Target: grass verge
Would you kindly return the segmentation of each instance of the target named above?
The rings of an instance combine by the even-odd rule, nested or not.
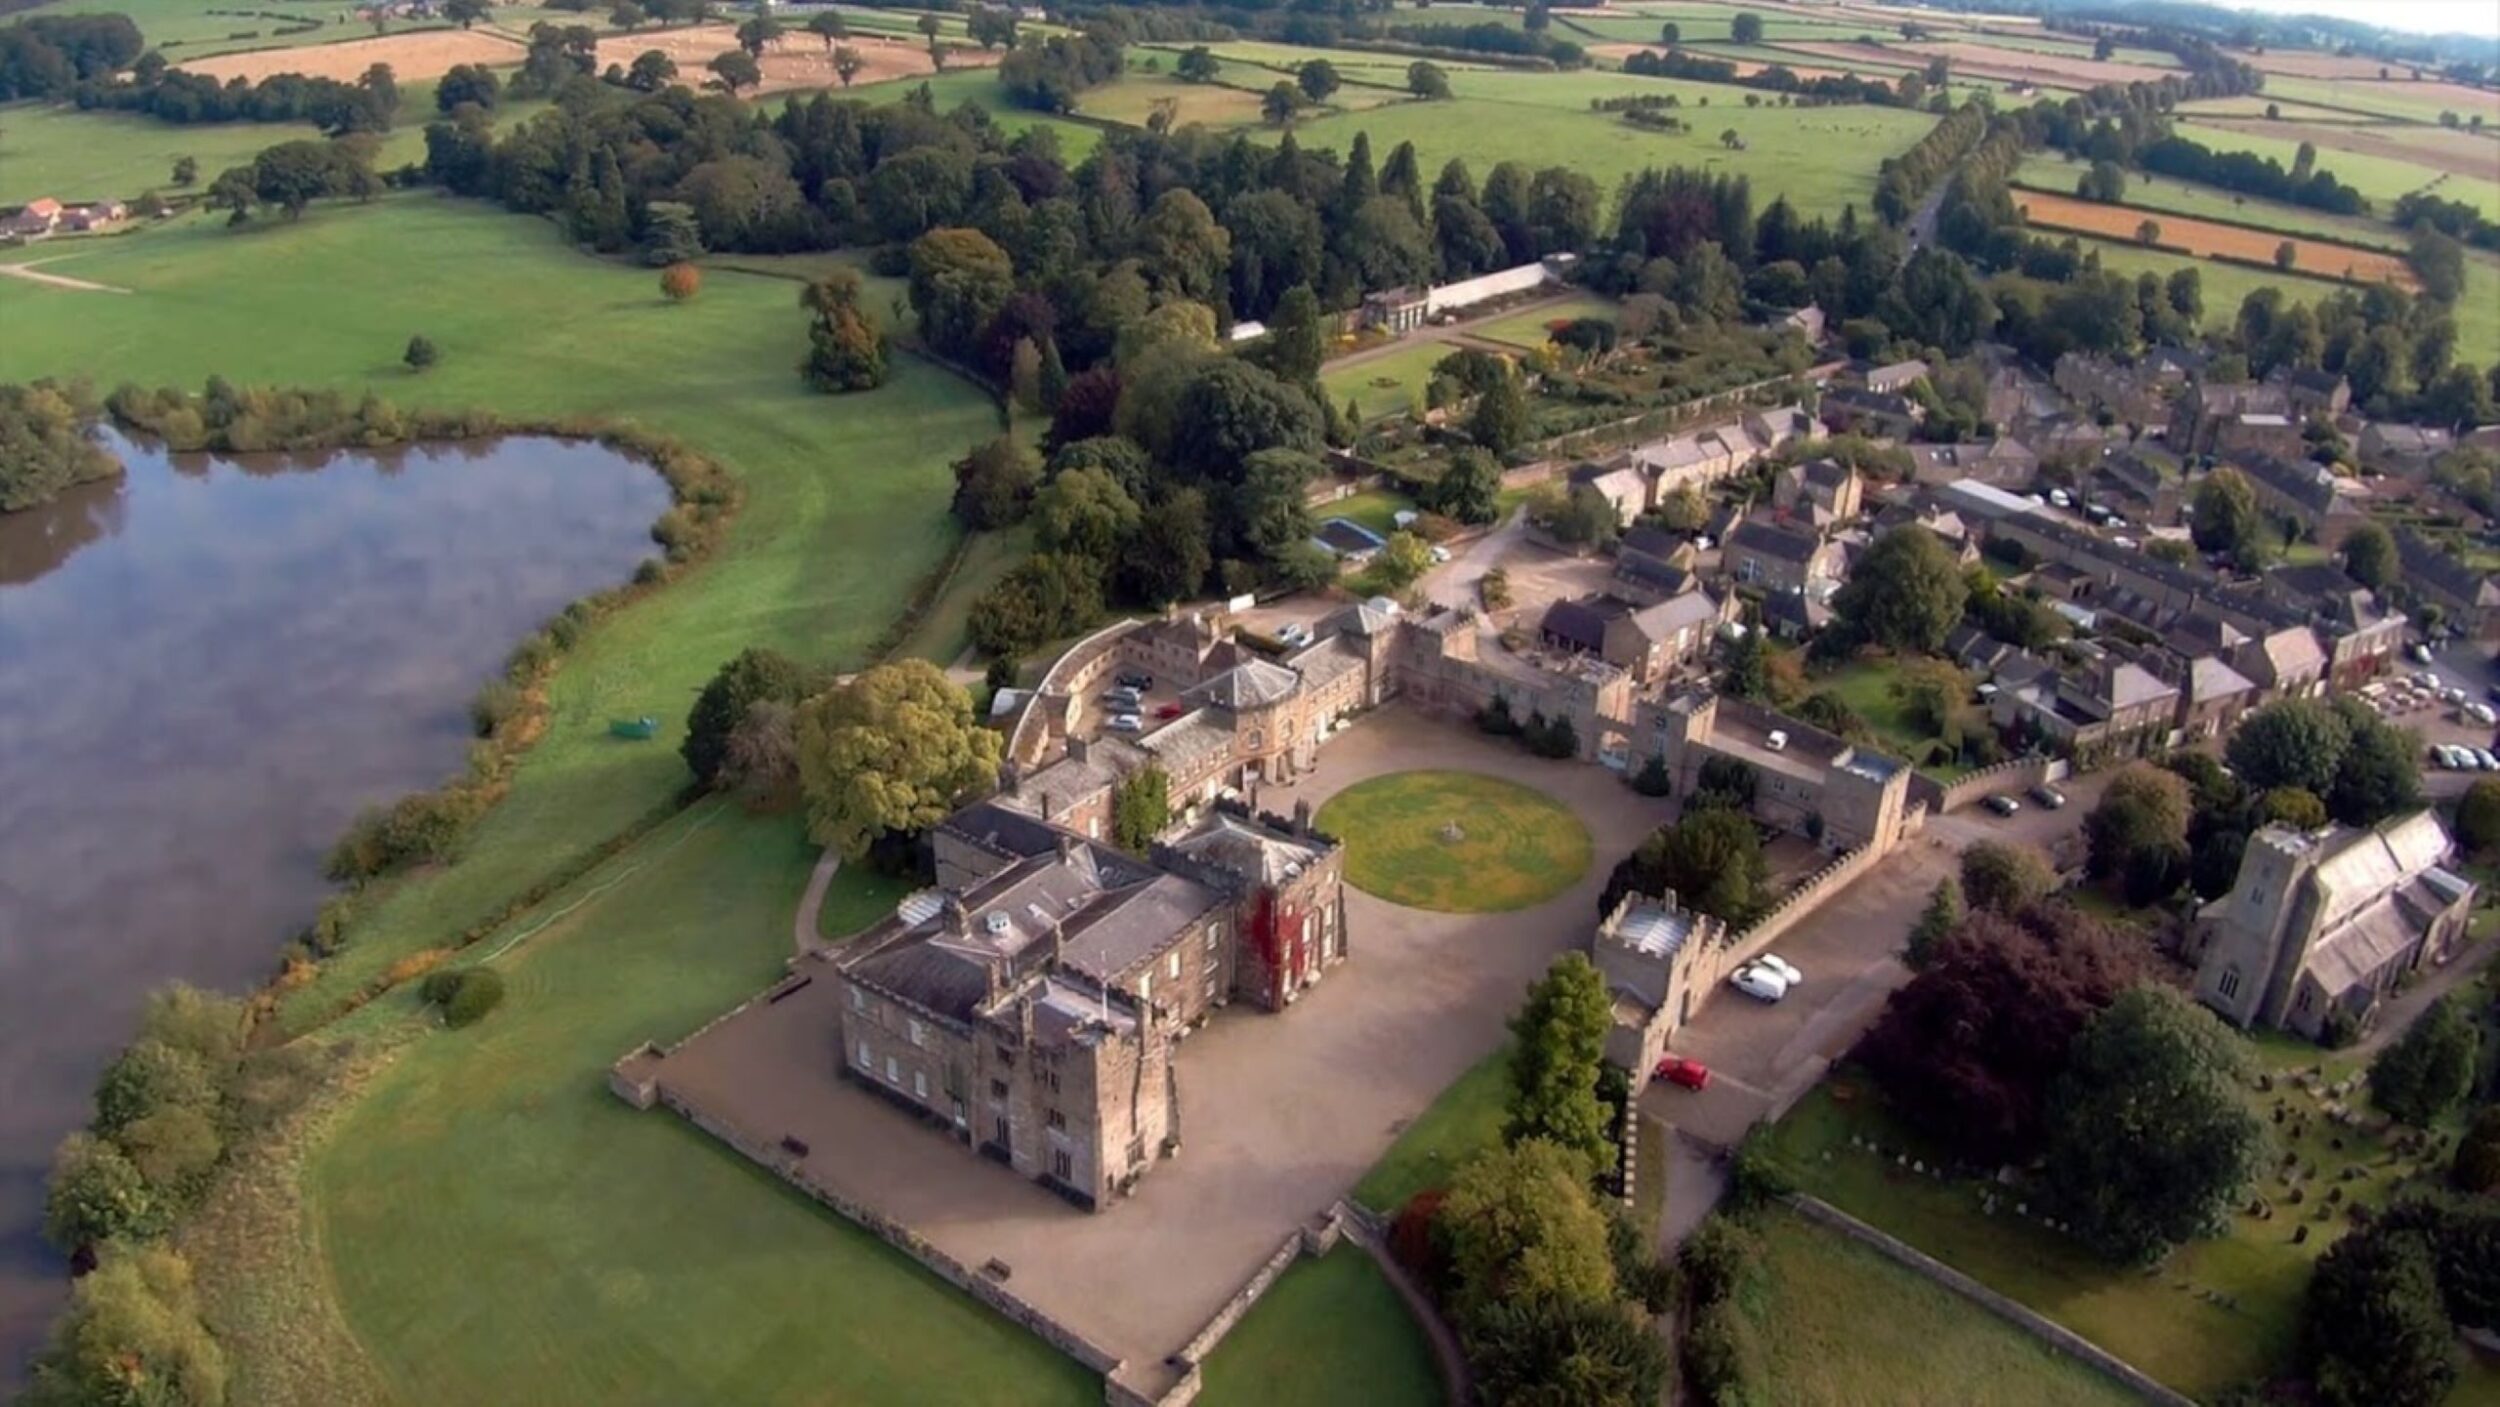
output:
[[[1343,1242],[1321,1259],[1300,1261],[1287,1271],[1207,1362],[1200,1402],[1208,1407],[1256,1407],[1290,1403],[1297,1407],[1436,1407],[1446,1399],[1430,1346],[1395,1289],[1363,1249]]]

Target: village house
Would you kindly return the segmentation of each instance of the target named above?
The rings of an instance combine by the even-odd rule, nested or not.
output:
[[[1940,485],[1966,479],[2003,488],[2020,488],[2031,483],[2039,471],[2039,457],[2022,441],[2008,435],[1965,444],[1913,444],[1904,446],[1914,465],[1914,479],[1923,484]]]
[[[1924,416],[1921,407],[1901,395],[1847,387],[1834,387],[1825,392],[1820,403],[1821,422],[1833,433],[1856,434],[1873,438],[1908,439]]]
[[[2476,886],[2450,868],[2454,846],[2434,813],[2425,811],[2366,830],[2336,825],[2312,832],[2271,824],[2250,838],[2233,889],[2201,910],[2190,956],[2197,962],[2196,997],[2237,1025],[2288,1030],[2312,1038],[2358,1031],[2401,979],[2428,964],[2443,963],[2463,937]]]
[[[2259,506],[2276,522],[2296,522],[2304,534],[2331,550],[2366,517],[2366,487],[2305,459],[2264,457],[2234,461],[2253,489]]]
[[[1394,336],[1400,336],[1423,325],[1427,315],[1427,297],[1424,291],[1404,285],[1364,295],[1361,303],[1359,317],[1362,326]]]
[[[1732,594],[1716,595],[1696,588],[1642,607],[1604,594],[1553,602],[1540,622],[1539,639],[1550,648],[1595,655],[1626,672],[1637,686],[1661,683],[1688,667],[1708,652],[1719,628],[1736,618],[1736,600]]]
[[[1861,513],[1865,482],[1857,471],[1830,458],[1821,458],[1789,466],[1774,479],[1774,504],[1780,511],[1804,518],[1820,527],[1855,518]]]
[[[1930,376],[1932,370],[1926,362],[1919,360],[1909,360],[1868,369],[1863,376],[1864,389],[1875,394],[1897,394],[1905,391],[1915,383]]]
[[[2349,381],[2340,374],[2315,368],[2287,367],[2278,368],[2266,378],[2266,385],[2279,387],[2284,392],[2291,417],[2304,422],[2313,417],[2332,421],[2342,416],[2350,406],[2351,392]]]
[[[1747,517],[1731,531],[1721,551],[1721,573],[1738,583],[1771,591],[1795,591],[1818,594],[1841,581],[1845,560],[1843,549],[1806,525],[1784,523],[1761,517]]]
[[[2133,661],[2109,655],[2079,667],[2058,668],[2012,687],[2001,687],[1990,703],[1992,721],[2001,729],[2028,732],[2067,756],[2107,756],[2138,749],[2168,732],[2178,711],[2181,688]]]
[[[32,200],[21,206],[0,211],[0,236],[29,241],[60,234],[101,232],[119,226],[129,218],[128,206],[119,200],[67,201],[48,197]]]
[[[1636,524],[1625,531],[1616,544],[1615,580],[1610,590],[1638,604],[1647,604],[1697,588],[1700,552],[1692,536],[1645,524]]]
[[[2376,420],[2363,430],[2355,446],[2359,462],[2365,467],[2393,476],[2417,479],[2427,476],[2438,460],[2454,448],[2453,438],[2447,430]]]
[[[2141,426],[2164,425],[2170,421],[2172,400],[2189,385],[2189,372],[2175,361],[2144,358],[2127,364],[2097,353],[2068,352],[2060,357],[2052,371],[2052,381],[2058,391],[2088,414],[2108,413],[2115,421]]]
[[[2487,642],[2500,642],[2500,584],[2488,573],[2478,571],[2432,541],[2407,528],[2399,528],[2394,535],[2406,585],[2422,599],[2438,605],[2459,635]]]

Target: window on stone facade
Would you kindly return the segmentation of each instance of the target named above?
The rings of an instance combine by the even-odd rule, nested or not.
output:
[[[1004,1045],[998,1045],[996,1049],[997,1059],[1001,1064],[1013,1066],[1014,1061],[1014,1053],[1010,1048]]]
[[[2313,1008],[2316,989],[2304,983],[2301,989],[2296,1007],[2301,1013],[2306,1013]]]
[[[1072,1156],[1066,1151],[1054,1151],[1052,1160],[1053,1176],[1064,1183],[1073,1179]]]
[[[915,1018],[907,1020],[907,1032],[910,1043],[916,1047],[925,1047],[925,1030],[922,1022]]]
[[[915,1097],[920,1100],[926,1101],[928,1097],[928,1085],[925,1073],[916,1070],[913,1074],[913,1089]]]
[[[899,1062],[894,1056],[887,1056],[885,1063],[885,1077],[890,1084],[900,1086],[900,1069]]]
[[[1051,1092],[1056,1093],[1060,1088],[1060,1072],[1054,1068],[1045,1072],[1047,1086]]]
[[[2234,966],[2226,968],[2217,984],[2218,992],[2226,999],[2236,997],[2241,985],[2241,972]]]
[[[1051,1109],[1046,1112],[1046,1127],[1053,1130],[1064,1131],[1066,1126],[1063,1114],[1058,1109]]]
[[[1167,977],[1176,979],[1180,976],[1182,960],[1181,954],[1176,947],[1168,956],[1167,967]]]
[[[1150,997],[1152,982],[1152,975],[1151,970],[1140,974],[1138,981],[1137,995],[1140,1001],[1144,1001]]]
[[[1220,926],[1210,926],[1205,935],[1205,946],[1207,951],[1211,953],[1217,949],[1221,933]]]
[[[1008,1092],[1007,1084],[1002,1080],[993,1079],[989,1083],[989,1089],[990,1097],[994,1100],[1004,1100]]]
[[[873,1069],[874,1061],[869,1042],[863,1037],[858,1043],[857,1054],[857,1063],[863,1069]]]

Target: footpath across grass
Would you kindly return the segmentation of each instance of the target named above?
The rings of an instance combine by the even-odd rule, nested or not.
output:
[[[723,462],[746,487],[747,504],[727,542],[703,569],[589,632],[554,680],[548,736],[523,761],[508,797],[481,823],[459,862],[396,884],[358,920],[349,947],[283,1004],[290,1032],[320,1021],[403,955],[446,942],[670,800],[687,779],[675,748],[694,695],[718,664],[750,645],[768,645],[816,662],[853,668],[956,536],[945,511],[951,458],[998,429],[993,405],[979,389],[912,356],[897,353],[885,388],[844,398],[810,392],[795,374],[806,333],[793,282],[714,270],[692,303],[668,305],[649,270],[580,257],[546,224],[459,199],[413,194],[365,206],[318,207],[301,221],[230,230],[204,217],[80,250],[51,268],[132,291],[128,296],[78,292],[0,278],[0,381],[62,374],[197,387],[212,373],[242,383],[367,387],[403,403],[613,417],[678,435]],[[625,743],[608,736],[607,719],[649,713],[664,721],[659,740]],[[442,347],[442,362],[421,377],[398,365],[399,350],[418,332]]]
[[[493,960],[511,993],[497,1013],[467,1031],[424,1031],[344,1112],[305,1170],[312,1215],[340,1306],[377,1372],[402,1402],[900,1404],[933,1400],[984,1407],[1071,1407],[1101,1401],[1100,1382],[1048,1346],[666,1112],[633,1112],[605,1090],[607,1065],[639,1040],[675,1040],[772,980],[788,950],[790,917],[815,855],[795,817],[754,817],[714,800],[673,820],[566,892],[542,912],[563,916]],[[415,1020],[413,996],[394,994],[349,1024],[362,1028]],[[283,1401],[265,1385],[236,1400]]]
[[[1430,1344],[1394,1288],[1363,1248],[1342,1242],[1323,1258],[1298,1262],[1285,1273],[1207,1362],[1201,1405],[1215,1407],[1435,1407],[1446,1399]]]

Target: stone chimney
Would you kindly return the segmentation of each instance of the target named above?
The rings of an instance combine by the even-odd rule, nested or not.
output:
[[[1312,808],[1310,801],[1306,798],[1300,798],[1295,801],[1292,819],[1292,833],[1297,837],[1306,838],[1311,834]]]
[[[1089,739],[1079,736],[1071,736],[1067,744],[1067,755],[1071,760],[1081,763],[1089,761],[1091,744]]]
[[[959,894],[949,891],[943,896],[942,909],[945,930],[955,937],[968,937],[970,933],[970,921],[969,914]]]
[[[1077,859],[1081,843],[1080,838],[1073,833],[1064,831],[1059,834],[1057,841],[1058,854],[1062,864],[1073,864]]]
[[[1034,1003],[1028,995],[1018,1000],[1017,1007],[1020,1049],[1029,1051],[1034,1043]]]

